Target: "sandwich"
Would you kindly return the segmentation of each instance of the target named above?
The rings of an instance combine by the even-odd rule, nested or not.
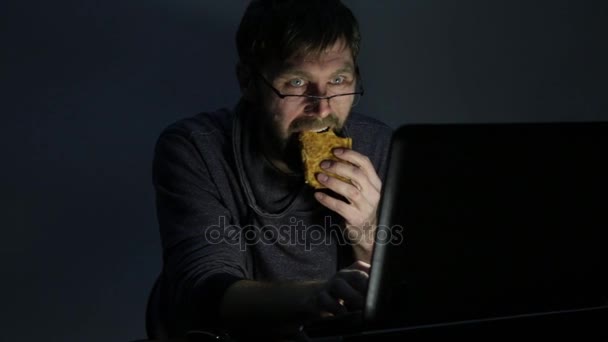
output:
[[[307,131],[300,134],[299,138],[301,146],[301,151],[306,183],[316,189],[322,189],[326,187],[317,181],[316,176],[319,173],[324,173],[350,183],[349,179],[330,173],[320,167],[320,163],[325,160],[339,160],[333,153],[333,149],[338,148],[352,149],[352,139],[338,137],[330,128],[325,131],[321,132]]]

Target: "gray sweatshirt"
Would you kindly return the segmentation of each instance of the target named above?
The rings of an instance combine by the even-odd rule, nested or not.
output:
[[[161,134],[156,145],[153,172],[157,211],[163,250],[163,296],[167,306],[166,317],[173,332],[181,332],[197,328],[216,328],[220,326],[218,319],[219,305],[224,291],[233,283],[242,279],[271,281],[325,280],[354,261],[351,248],[341,234],[342,218],[319,204],[313,197],[314,190],[304,183],[304,175],[297,173],[288,175],[279,171],[261,155],[252,134],[248,120],[255,120],[255,113],[241,102],[234,111],[222,110],[212,113],[203,113],[177,122],[167,127]],[[392,129],[377,120],[357,113],[351,113],[344,126],[343,134],[353,139],[353,149],[369,157],[381,178],[384,178]]]

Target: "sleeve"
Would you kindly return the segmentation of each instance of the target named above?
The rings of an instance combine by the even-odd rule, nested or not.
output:
[[[156,195],[157,214],[163,247],[163,275],[166,282],[167,314],[174,330],[183,332],[193,329],[219,327],[219,306],[225,290],[236,281],[247,278],[246,254],[232,235],[227,232],[224,224],[232,223],[233,219],[228,209],[223,205],[218,188],[212,181],[209,170],[204,158],[185,133],[165,131],[160,137],[156,145],[153,166],[153,179]]]

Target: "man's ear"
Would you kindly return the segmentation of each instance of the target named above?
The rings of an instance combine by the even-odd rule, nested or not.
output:
[[[253,102],[255,98],[255,87],[253,75],[251,68],[245,65],[240,62],[238,62],[236,66],[236,72],[239,85],[243,99]]]

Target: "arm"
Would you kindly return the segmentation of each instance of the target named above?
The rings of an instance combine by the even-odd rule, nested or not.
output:
[[[310,299],[316,296],[323,288],[324,282],[316,281],[284,283],[271,283],[248,280],[241,280],[230,286],[224,295],[220,308],[220,317],[227,327],[234,329],[239,329],[268,331],[276,327],[280,327],[293,331],[303,321],[313,318],[315,309]]]
[[[153,167],[153,176],[156,195],[157,213],[163,247],[164,274],[167,281],[166,287],[169,306],[168,316],[175,325],[174,329],[181,333],[193,329],[218,326],[219,304],[224,291],[234,282],[248,278],[246,253],[241,251],[238,244],[231,244],[225,230],[221,229],[222,219],[227,226],[233,224],[232,214],[223,204],[206,164],[187,133],[174,128],[163,133],[157,142]],[[216,239],[210,239],[212,231],[219,233]]]
[[[226,292],[221,304],[221,319],[231,327],[242,328],[252,327],[265,330],[278,326],[292,328],[303,321],[328,316],[341,314],[351,311],[363,309],[364,297],[367,287],[369,265],[361,262],[357,262],[350,266],[340,271],[328,281],[318,281],[283,283],[265,283],[256,281],[244,280],[234,283]]]
[[[321,173],[317,174],[318,181],[336,193],[341,195],[349,201],[347,203],[341,200],[320,192],[315,193],[316,199],[323,205],[341,215],[345,220],[346,237],[350,237],[356,259],[370,264],[371,259],[377,223],[377,210],[380,198],[382,183],[369,158],[353,150],[347,149],[334,149],[334,155],[342,160],[338,162],[329,160],[321,162],[321,167],[330,172],[351,180],[351,184],[334,177]]]

